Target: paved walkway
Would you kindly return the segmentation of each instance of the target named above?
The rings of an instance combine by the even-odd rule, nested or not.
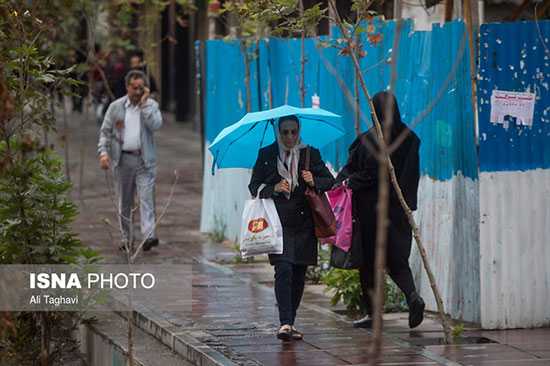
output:
[[[328,298],[318,286],[306,286],[306,293],[297,318],[297,326],[304,334],[304,340],[283,343],[274,337],[279,324],[273,289],[273,271],[267,262],[233,265],[234,250],[230,244],[211,243],[208,236],[199,232],[202,186],[202,162],[200,136],[185,125],[174,122],[166,114],[164,127],[155,134],[159,152],[158,179],[156,189],[157,213],[165,206],[174,180],[174,169],[180,172],[173,198],[157,231],[161,244],[138,258],[138,263],[186,264],[192,268],[193,275],[191,305],[178,307],[178,299],[189,299],[189,293],[161,293],[136,306],[140,326],[177,350],[180,341],[182,352],[194,364],[241,365],[362,365],[369,363],[367,352],[372,336],[371,331],[351,328],[351,319],[333,311]],[[406,325],[408,314],[388,314],[384,319],[383,365],[538,365],[550,365],[550,329],[498,331],[480,331],[475,325],[466,327],[464,334],[470,339],[488,342],[448,346],[439,344],[442,337],[441,328],[432,316],[428,316],[422,325],[411,332]],[[118,233],[101,222],[104,217],[116,220],[104,173],[99,167],[96,145],[99,127],[93,122],[89,123],[87,135],[83,140],[82,116],[71,113],[68,136],[71,160],[71,177],[78,186],[79,152],[83,145],[85,166],[82,199],[78,197],[79,186],[74,187],[72,199],[79,204],[80,214],[73,226],[84,243],[98,249],[107,263],[123,263],[125,258],[116,248]],[[159,305],[162,296],[171,297],[173,305],[168,310]],[[60,122],[60,133],[64,132]]]

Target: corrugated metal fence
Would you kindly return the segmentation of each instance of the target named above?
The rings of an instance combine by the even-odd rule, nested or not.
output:
[[[365,75],[368,90],[372,95],[389,87],[391,72],[390,58],[397,61],[397,77],[395,90],[403,120],[408,124],[414,123],[414,129],[421,139],[421,163],[422,179],[420,187],[421,203],[416,215],[443,293],[446,307],[454,316],[472,320],[479,320],[479,306],[476,302],[479,297],[478,275],[479,271],[478,249],[477,164],[469,70],[469,55],[464,23],[458,20],[440,27],[436,25],[431,32],[413,32],[413,20],[406,20],[401,28],[398,52],[392,51],[395,32],[395,21],[381,22],[376,26],[383,35],[382,43],[375,47],[364,41],[363,46],[368,53],[361,61],[361,68],[368,71]],[[305,78],[307,107],[311,105],[311,96],[317,94],[320,98],[321,107],[343,116],[348,135],[322,150],[322,156],[336,170],[347,159],[347,148],[354,138],[353,65],[348,57],[338,56],[338,50],[333,48],[318,48],[315,40],[307,39],[305,44],[307,63]],[[206,45],[206,147],[223,128],[237,121],[246,113],[246,91],[244,81],[244,58],[235,42],[209,41]],[[251,103],[253,111],[269,107],[268,84],[272,84],[273,106],[285,104],[300,106],[299,88],[301,49],[301,41],[292,39],[284,42],[280,39],[271,38],[260,42],[258,58],[251,63]],[[212,159],[211,153],[205,152],[204,189],[201,231],[209,232],[224,229],[229,238],[236,239],[238,232],[243,202],[248,196],[247,187],[250,172],[243,169],[219,169],[214,177],[210,174]],[[435,309],[435,304],[418,255],[413,253],[412,264],[419,287],[430,307]],[[361,91],[361,110],[369,116],[367,101]],[[369,118],[362,121],[363,132],[372,124]],[[472,192],[473,199],[464,203],[463,196]],[[463,287],[455,285],[459,278],[470,286]]]
[[[508,328],[542,326],[550,324],[550,54],[550,21],[540,21],[482,25],[480,32],[479,128],[480,210],[480,245],[481,315],[482,325],[487,328]],[[533,126],[520,125],[515,118],[505,117],[509,122],[507,129],[504,124],[493,124],[490,120],[492,90],[536,93]]]
[[[398,52],[392,51],[395,32],[395,21],[381,22],[377,26],[384,39],[376,48],[364,41],[363,46],[368,53],[361,61],[369,92],[373,95],[389,87],[391,64],[387,63],[390,57],[397,62],[397,78],[395,89],[403,121],[411,125],[421,140],[421,182],[419,190],[419,208],[415,214],[447,308],[453,318],[482,322],[484,326],[493,327],[517,323],[486,321],[488,313],[499,307],[494,291],[501,291],[503,284],[492,275],[488,264],[494,254],[489,248],[505,244],[494,240],[490,233],[504,233],[506,214],[488,229],[484,228],[487,213],[501,208],[495,192],[487,192],[487,185],[481,184],[482,195],[490,194],[487,199],[479,196],[478,165],[474,129],[468,47],[464,23],[459,20],[441,26],[437,25],[429,32],[413,32],[412,20],[407,20],[401,31]],[[311,106],[311,96],[317,94],[320,98],[321,107],[343,116],[348,135],[321,151],[324,159],[335,170],[345,162],[348,147],[354,138],[353,66],[348,57],[340,56],[335,48],[318,48],[316,40],[308,39],[305,46],[307,63],[305,78],[306,92],[305,107]],[[223,128],[239,120],[246,113],[246,90],[244,82],[244,57],[236,43],[220,41],[207,41],[204,46],[206,55],[201,74],[206,75],[206,87],[203,91],[206,104],[206,149]],[[251,63],[251,103],[253,111],[269,109],[269,84],[272,84],[273,107],[285,104],[300,106],[299,88],[301,51],[300,40],[271,39],[260,41],[258,58]],[[237,239],[243,202],[249,195],[247,189],[250,171],[243,169],[222,169],[211,175],[212,155],[205,150],[204,187],[201,230],[207,232],[223,230],[228,238]],[[488,67],[494,69],[495,53],[505,59],[517,56],[516,70],[520,70],[522,58],[526,65],[531,57],[545,57],[540,42],[536,52],[519,41],[517,52],[502,46],[504,35],[534,39],[532,24],[529,33],[501,29],[502,37],[491,38],[491,29],[500,25],[483,25],[480,43],[481,60],[480,103],[480,136],[490,136],[492,125],[486,126],[487,91],[495,89],[493,76],[484,76]],[[417,284],[430,309],[436,308],[418,253],[413,250],[411,263]],[[548,88],[548,58],[528,68],[533,80],[531,90]],[[485,175],[485,167],[507,157],[490,152],[494,149],[482,138],[480,142],[480,170]],[[549,268],[549,253],[547,248],[537,268],[542,268],[538,289],[545,289],[548,301]],[[535,118],[538,122],[550,120],[550,109],[537,109]],[[504,147],[509,135],[494,136],[493,145]],[[529,228],[534,230],[545,218],[532,211],[536,220],[530,221]],[[549,145],[540,144],[541,152],[550,162]],[[361,110],[368,116],[367,101],[361,91]],[[364,132],[371,124],[370,119],[364,118],[361,125]],[[524,91],[524,85],[517,81],[513,90]],[[492,47],[507,49],[508,55],[493,51]],[[536,248],[541,250],[542,242],[550,233],[545,232]],[[542,305],[533,305],[538,310],[550,311]],[[540,187],[539,194],[548,196],[548,192]],[[542,34],[549,34],[547,21]],[[545,95],[548,108],[548,94],[540,94],[542,99]],[[515,208],[509,213],[521,215]],[[507,70],[508,64],[497,66]],[[546,201],[538,199],[539,207]],[[533,324],[523,321],[523,327]],[[505,256],[514,254],[499,252]],[[501,317],[500,312],[491,315]]]

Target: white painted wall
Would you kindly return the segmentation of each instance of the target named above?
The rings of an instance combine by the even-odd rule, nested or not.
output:
[[[200,231],[204,233],[211,233],[219,229],[223,223],[226,227],[225,232],[225,238],[237,241],[241,223],[241,218],[245,200],[250,199],[250,195],[248,188],[252,170],[248,169],[235,168],[225,169],[216,169],[215,175],[211,175],[211,169],[213,157],[208,148],[210,145],[208,140],[205,145],[204,160],[202,205]]]
[[[480,173],[480,220],[481,264],[480,268],[481,296],[481,324],[483,328],[492,329],[515,328],[550,326],[550,170],[537,169],[525,172]]]
[[[478,182],[472,179],[464,177],[460,172],[451,179],[446,181],[435,180],[426,175],[422,176],[420,180],[418,199],[418,208],[414,215],[420,230],[420,235],[424,245],[442,297],[445,311],[453,318],[471,322],[480,322],[479,241],[479,206]],[[416,244],[413,241],[410,263],[417,289],[425,301],[428,310],[437,311],[437,305]]]

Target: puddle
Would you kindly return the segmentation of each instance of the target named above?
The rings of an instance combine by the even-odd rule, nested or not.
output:
[[[446,345],[444,338],[407,338],[403,340],[412,346],[419,346],[442,345]],[[455,341],[454,345],[473,345],[478,344],[499,343],[497,342],[485,337],[463,337]]]

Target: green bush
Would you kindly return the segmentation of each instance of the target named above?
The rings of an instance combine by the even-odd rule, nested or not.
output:
[[[71,187],[71,183],[66,181],[61,171],[61,164],[58,158],[52,158],[52,153],[48,151],[41,152],[39,148],[30,151],[20,157],[14,156],[11,162],[13,167],[6,170],[0,179],[0,264],[58,264],[75,263],[79,254],[78,250],[81,245],[75,234],[70,231],[69,225],[78,213],[74,204],[67,199],[67,194]],[[11,139],[11,151],[23,149],[22,141]],[[6,144],[0,144],[0,154],[6,154]]]
[[[66,181],[61,171],[61,163],[45,145],[47,133],[55,129],[55,120],[51,107],[54,102],[51,91],[76,82],[67,76],[73,69],[56,70],[52,58],[44,55],[51,25],[36,17],[37,13],[26,8],[27,1],[14,1],[0,4],[0,88],[0,264],[45,264],[92,263],[98,260],[97,251],[80,249],[82,245],[69,226],[78,213],[76,207],[66,196],[72,185]],[[65,326],[65,320],[74,314],[67,312],[15,312],[10,319],[16,330],[0,341],[0,365],[50,364],[64,352],[70,352],[75,344],[68,338],[73,325]]]
[[[355,270],[345,270],[330,268],[324,272],[324,277],[323,281],[327,286],[324,291],[327,292],[334,289],[334,294],[331,299],[332,306],[336,306],[341,301],[345,304],[348,315],[365,313],[366,311],[365,305],[363,300],[359,277],[359,272]]]
[[[331,299],[331,303],[334,307],[341,301],[345,304],[348,315],[357,314],[366,314],[366,309],[363,299],[358,270],[343,270],[331,268],[323,272],[323,278],[322,282],[326,284],[325,293],[334,289],[334,293]],[[404,295],[394,282],[386,275],[384,287],[384,305],[383,310],[385,313],[406,311],[407,307]]]
[[[408,311],[408,307],[406,304],[406,300],[404,295],[397,285],[393,281],[389,276],[385,276],[384,293],[384,306],[383,311],[386,313],[399,312]]]

